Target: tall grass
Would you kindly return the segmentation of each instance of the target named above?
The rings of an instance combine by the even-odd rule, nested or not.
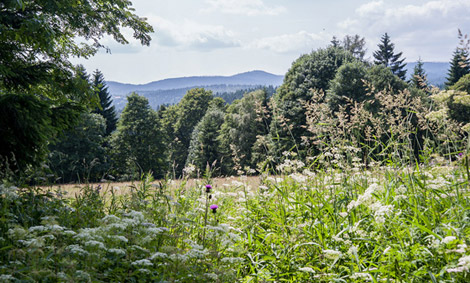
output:
[[[368,171],[350,172],[335,170],[319,173],[292,170],[281,176],[261,175],[261,185],[251,188],[243,179],[219,186],[206,193],[205,182],[195,186],[177,186],[170,181],[155,184],[147,177],[128,195],[106,197],[98,188],[89,187],[73,199],[62,198],[59,192],[42,193],[1,186],[1,229],[0,276],[3,281],[139,281],[184,282],[267,282],[271,281],[308,282],[467,282],[470,278],[469,219],[470,215],[469,186],[463,159],[448,166],[423,168],[417,167],[383,167]],[[215,213],[206,209],[211,203],[219,206]]]
[[[328,114],[320,97],[316,104],[306,104],[308,128],[313,135],[303,141],[320,153],[314,159],[300,160],[296,153],[286,152],[274,175],[267,171],[259,176],[259,184],[253,185],[243,176],[226,184],[216,184],[207,170],[204,178],[190,185],[186,176],[177,183],[169,179],[156,182],[148,174],[131,187],[129,194],[119,194],[112,188],[88,185],[73,197],[67,197],[60,191],[15,188],[7,184],[0,185],[0,281],[11,282],[294,282],[470,282],[470,191],[468,161],[468,143],[458,123],[432,117],[438,109],[427,108],[407,92],[396,94],[376,94],[383,109],[378,116],[370,115],[367,106],[355,103],[347,117],[342,114]],[[209,191],[205,185],[213,185]]]

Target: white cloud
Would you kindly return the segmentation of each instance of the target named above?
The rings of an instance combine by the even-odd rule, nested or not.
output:
[[[425,30],[432,32],[438,29],[447,28],[451,26],[457,31],[458,24],[470,19],[470,1],[466,0],[436,0],[429,1],[420,5],[415,4],[396,6],[393,2],[373,1],[362,5],[356,9],[356,13],[357,17],[352,19],[350,18],[338,24],[339,28],[346,28],[358,30],[380,31],[384,32],[389,31],[395,31],[400,32],[412,29],[418,29]],[[359,25],[351,24],[352,21],[362,23]]]
[[[374,50],[382,35],[387,32],[391,37],[396,46],[397,51],[403,51],[405,57],[415,61],[420,55],[425,60],[446,60],[442,57],[443,53],[451,52],[457,43],[457,28],[465,29],[470,21],[470,0],[433,0],[417,4],[400,5],[392,1],[372,1],[358,7],[353,15],[337,24],[343,34],[359,34],[368,38],[368,50]]]
[[[328,40],[331,37],[324,34],[319,34],[309,33],[305,31],[300,31],[293,34],[286,34],[258,39],[252,42],[249,46],[249,48],[262,49],[267,49],[278,53],[301,52],[307,52],[324,45]]]
[[[181,49],[187,49],[203,51],[207,51],[220,48],[235,47],[240,46],[240,41],[236,39],[235,33],[220,25],[205,25],[189,20],[183,20],[177,23],[170,21],[160,17],[149,17],[149,21],[154,27],[156,31],[156,36],[154,36],[156,43],[161,46],[174,47]]]
[[[243,15],[251,16],[262,15],[278,15],[282,13],[286,10],[284,6],[279,6],[269,7],[264,4],[262,0],[206,0],[205,2],[210,6],[203,11],[210,12],[215,11],[228,14]]]
[[[384,2],[382,1],[374,1],[362,5],[357,9],[356,10],[357,13],[362,16],[367,15],[378,12],[379,11],[384,8]]]

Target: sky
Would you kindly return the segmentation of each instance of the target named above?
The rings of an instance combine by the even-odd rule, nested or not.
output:
[[[365,38],[367,50],[366,58],[370,59],[384,33],[388,33],[395,46],[395,52],[402,52],[407,62],[415,62],[420,58],[426,62],[448,62],[459,43],[458,28],[464,33],[470,34],[470,0],[381,0],[196,0],[131,0],[136,14],[147,19],[154,29],[150,46],[141,46],[139,42],[132,39],[132,31],[122,30],[130,42],[127,46],[116,43],[110,38],[104,38],[102,43],[110,48],[111,53],[101,51],[89,59],[73,59],[74,63],[83,64],[90,74],[98,68],[104,75],[106,80],[138,84],[169,78],[189,76],[221,75],[226,76],[253,70],[261,70],[280,75],[284,75],[296,59],[302,55],[328,46],[333,36],[341,39],[346,35],[359,35]]]

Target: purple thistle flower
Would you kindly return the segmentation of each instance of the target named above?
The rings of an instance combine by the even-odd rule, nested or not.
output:
[[[209,184],[205,186],[206,190],[206,193],[210,193],[210,192],[212,188],[213,187]]]
[[[210,210],[211,209],[213,213],[217,213],[216,212],[218,208],[218,205],[213,204],[213,205],[210,206]]]
[[[461,152],[457,155],[460,157],[462,157],[463,156],[463,152]]]

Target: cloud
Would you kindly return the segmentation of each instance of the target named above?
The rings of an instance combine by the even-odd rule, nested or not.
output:
[[[264,4],[262,0],[205,0],[209,7],[203,10],[207,12],[214,12],[214,11],[228,14],[241,15],[253,16],[260,15],[278,15],[282,13],[286,10],[284,6],[279,6],[269,7]]]
[[[203,51],[208,51],[221,48],[236,47],[241,45],[240,41],[236,39],[235,33],[220,25],[205,25],[187,19],[177,23],[158,17],[149,17],[149,20],[156,30],[156,35],[154,38],[158,45],[168,47],[173,47],[181,49],[187,49]]]
[[[369,39],[368,46],[369,50],[376,49],[376,45],[379,41],[381,36],[386,32],[392,37],[392,41],[396,44],[397,51],[403,51],[405,56],[413,60],[421,55],[424,60],[445,60],[442,55],[454,49],[457,42],[457,28],[465,29],[470,21],[470,0],[433,0],[418,4],[401,5],[393,1],[371,1],[356,8],[355,13],[337,25],[344,34],[359,34]]]
[[[307,52],[317,47],[322,46],[329,41],[327,36],[323,34],[319,34],[309,33],[305,31],[300,31],[293,34],[286,34],[270,37],[262,38],[254,41],[247,47],[257,49],[267,49],[278,53],[301,52]]]
[[[451,27],[456,31],[460,23],[470,20],[470,1],[466,0],[434,0],[422,4],[398,5],[391,1],[386,3],[383,1],[373,1],[362,5],[356,9],[356,17],[349,18],[337,25],[341,28],[352,30],[379,31],[383,32],[392,31],[402,32],[403,31],[420,29],[431,33],[437,29],[447,29]]]

